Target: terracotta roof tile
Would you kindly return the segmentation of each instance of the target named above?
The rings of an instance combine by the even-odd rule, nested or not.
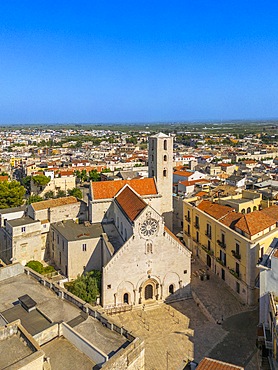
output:
[[[134,221],[137,217],[147,205],[129,186],[126,186],[119,194],[116,198],[115,197],[117,203],[131,221]]]
[[[56,207],[66,205],[77,203],[78,203],[78,201],[75,197],[71,196],[67,197],[62,197],[60,198],[47,200],[39,202],[33,203],[31,205],[35,211],[43,210],[44,209]]]
[[[196,207],[218,220],[222,218],[226,215],[231,212],[234,212],[234,208],[233,208],[226,206],[220,205],[216,203],[214,203],[208,200],[204,200]]]
[[[198,368],[198,370],[244,370],[244,368],[239,366],[238,366],[228,363],[212,359],[206,357],[199,363]]]
[[[1,183],[3,181],[8,181],[9,179],[9,177],[5,175],[1,176],[0,175],[0,179]]]
[[[272,226],[276,223],[274,219],[266,214],[265,212],[258,211],[254,211],[254,212],[247,214],[243,215],[243,216],[235,225],[235,227],[241,230],[247,234],[251,236],[252,236]]]
[[[101,199],[110,199],[116,196],[116,195],[127,183],[137,193],[142,196],[145,195],[154,195],[158,194],[155,182],[153,178],[142,178],[144,179],[120,180],[114,181],[110,181],[92,182],[91,185],[92,193],[92,197],[94,200]]]
[[[243,215],[242,213],[235,212],[231,212],[229,213],[221,219],[221,223],[222,223],[227,226],[233,229],[234,229],[235,225]]]
[[[194,174],[194,172],[186,171],[175,171],[174,174],[175,175],[186,177],[188,177]]]
[[[276,221],[278,221],[278,206],[276,205],[272,205],[274,206],[271,206],[260,211],[263,212],[265,214],[266,214],[271,217]]]

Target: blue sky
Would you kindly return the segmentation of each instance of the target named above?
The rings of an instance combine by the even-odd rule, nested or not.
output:
[[[278,1],[232,0],[131,1],[94,1],[47,0],[33,1],[0,0],[0,124],[16,123],[119,122],[146,122],[161,121],[247,119],[278,118]]]

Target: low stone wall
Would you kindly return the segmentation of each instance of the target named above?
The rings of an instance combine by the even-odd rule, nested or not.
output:
[[[33,336],[40,346],[46,343],[59,336],[59,324],[57,323],[53,323],[53,325],[39,333]]]
[[[144,343],[141,339],[137,338],[127,347],[122,349],[117,353],[106,363],[102,367],[102,369],[107,370],[145,370],[145,348]]]
[[[192,289],[192,297],[205,316],[206,316],[209,321],[215,324],[217,322],[210,313],[205,306],[201,301],[195,292]]]
[[[108,361],[108,356],[95,346],[94,346],[81,335],[78,333],[72,328],[67,324],[63,322],[61,325],[61,328],[60,335],[62,335],[71,343],[78,349],[87,356],[94,362],[98,365],[101,365]]]
[[[11,265],[5,266],[0,268],[0,281],[16,276],[24,272],[24,268],[20,263],[16,263]]]

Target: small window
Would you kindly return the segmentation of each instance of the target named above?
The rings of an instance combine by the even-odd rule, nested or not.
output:
[[[237,281],[236,283],[236,291],[239,295],[240,293],[240,285]]]
[[[199,232],[196,232],[196,239],[198,243],[199,241]]]
[[[64,252],[64,248],[65,244],[63,239],[62,244],[62,249]]]
[[[167,150],[167,140],[164,140],[164,150]]]
[[[86,244],[82,244],[82,251],[86,251],[87,245]]]
[[[57,235],[57,242],[59,245],[60,240],[59,235]]]
[[[22,227],[21,230],[21,232],[26,232],[26,227]]]
[[[152,163],[154,160],[154,155],[152,155],[151,157]]]
[[[152,170],[152,177],[154,177],[154,170]]]
[[[164,155],[163,159],[164,157],[164,161],[167,161],[167,155]]]
[[[167,169],[163,170],[163,176],[166,177],[167,175],[167,170],[165,170]]]
[[[169,287],[169,293],[172,294],[174,293],[174,287],[172,283]]]
[[[107,289],[111,289],[111,284],[108,284],[107,287]]]
[[[187,274],[187,270],[184,270],[184,274]]]

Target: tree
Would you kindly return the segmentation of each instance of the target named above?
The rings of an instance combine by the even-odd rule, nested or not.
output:
[[[27,176],[21,179],[21,184],[24,186],[28,193],[30,193],[31,189],[31,176]]]
[[[100,181],[100,175],[96,169],[92,170],[89,173],[89,179],[94,182],[99,181]]]
[[[33,182],[37,185],[41,186],[45,186],[46,185],[50,182],[50,178],[48,176],[42,175],[36,175],[32,177]]]
[[[42,201],[44,200],[43,198],[37,195],[31,195],[28,199],[27,203],[30,204]]]
[[[77,279],[73,282],[71,283],[65,284],[66,287],[69,291],[85,301],[89,303],[94,303],[100,294],[101,288],[101,272],[97,270],[91,270],[93,271],[88,272],[83,275],[78,275]]]
[[[58,190],[57,195],[56,193],[56,198],[66,197],[64,196],[66,196],[66,192],[63,190]]]
[[[74,189],[69,189],[68,191],[68,195],[73,196],[79,199],[82,199],[83,195],[82,196],[82,191],[78,188],[72,188]]]
[[[13,181],[9,182],[5,181],[0,183],[0,209],[7,208],[15,207],[19,206],[23,204],[23,197],[26,191],[24,187],[18,182],[17,181]]]
[[[54,192],[50,190],[51,191],[46,192],[44,195],[44,199],[48,200],[49,199],[53,199],[55,197]]]

